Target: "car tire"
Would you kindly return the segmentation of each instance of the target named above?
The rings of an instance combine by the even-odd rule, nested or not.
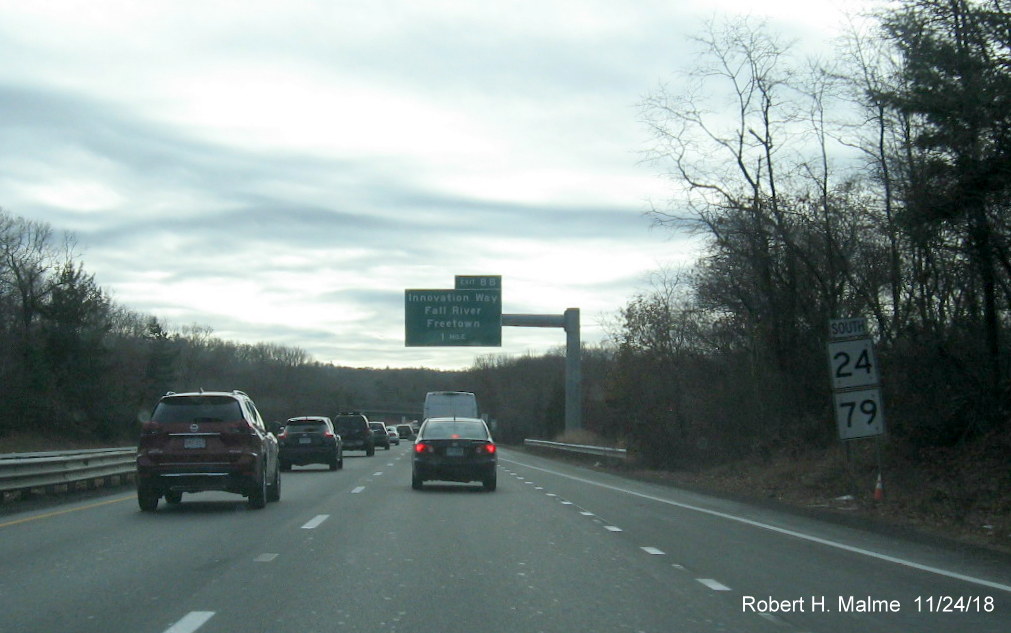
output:
[[[267,502],[267,495],[266,474],[264,471],[250,492],[248,498],[248,506],[253,509],[261,509],[265,507]]]
[[[152,490],[145,486],[138,486],[137,494],[138,498],[138,503],[141,511],[148,512],[156,511],[160,497],[157,491]]]
[[[375,453],[375,449],[374,447],[370,447],[366,449],[366,456],[372,457]]]
[[[487,492],[491,492],[496,490],[497,484],[497,476],[493,474],[493,475],[483,480],[483,489]]]
[[[273,483],[269,488],[267,500],[271,502],[276,502],[280,501],[281,491],[281,484],[280,469],[279,467],[275,470],[275,474],[273,479]]]
[[[412,475],[412,489],[419,490],[423,489],[423,480],[416,475]]]
[[[338,468],[338,459],[334,458],[328,462],[330,472],[331,471],[336,471]]]
[[[291,471],[292,469],[292,464],[288,462],[281,462],[279,468],[284,471]]]
[[[338,459],[337,464],[337,468],[339,469],[343,469],[344,465],[343,455]]]

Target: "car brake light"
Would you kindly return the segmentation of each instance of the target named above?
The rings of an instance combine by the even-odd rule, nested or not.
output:
[[[161,429],[159,423],[154,421],[143,422],[142,429],[142,434],[153,434],[158,433]]]
[[[477,450],[478,453],[483,453],[491,455],[491,454],[495,454],[496,450],[496,446],[493,444],[483,444],[478,447]]]
[[[429,452],[429,453],[434,451],[433,447],[421,442],[419,442],[414,445],[414,451],[419,454],[422,453]]]
[[[286,439],[288,436],[287,429],[283,430],[277,435],[277,439]]]
[[[335,436],[335,434],[329,431],[325,431],[322,435],[326,438],[334,438]]]

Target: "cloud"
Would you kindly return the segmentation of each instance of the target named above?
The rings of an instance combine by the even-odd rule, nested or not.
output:
[[[506,312],[559,313],[570,306],[582,308],[585,341],[603,337],[598,316],[618,309],[663,264],[691,259],[694,243],[683,236],[649,229],[646,200],[667,197],[667,185],[637,159],[647,136],[636,119],[636,104],[651,87],[690,57],[690,39],[702,8],[652,0],[630,4],[576,0],[481,3],[446,0],[427,2],[332,2],[251,0],[243,4],[198,2],[96,3],[14,3],[0,8],[0,36],[6,47],[0,63],[0,204],[11,211],[75,233],[85,265],[119,302],[184,326],[195,322],[237,342],[270,342],[302,347],[322,361],[351,365],[460,367],[487,353],[522,353],[553,348],[565,341],[560,332],[510,327],[501,349],[403,348],[403,290],[452,286],[455,274],[502,274]]]

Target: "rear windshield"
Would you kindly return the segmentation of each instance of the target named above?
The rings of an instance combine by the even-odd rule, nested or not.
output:
[[[429,421],[426,425],[424,435],[424,439],[462,439],[485,440],[490,439],[483,422],[472,422],[455,420],[442,422]]]
[[[328,430],[324,422],[314,421],[300,421],[296,422],[290,422],[285,426],[286,430],[290,432],[309,433],[322,433]]]
[[[353,417],[351,418],[338,418],[334,421],[336,428],[343,430],[361,430],[366,426],[364,418],[358,417]]]
[[[159,402],[152,415],[152,420],[161,423],[188,422],[218,422],[242,420],[243,416],[239,403],[236,399],[226,396],[181,396],[163,399]]]

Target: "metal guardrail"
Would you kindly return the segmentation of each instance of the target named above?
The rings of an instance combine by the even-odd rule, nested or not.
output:
[[[570,444],[540,440],[524,439],[524,445],[542,448],[593,455],[603,456],[623,460],[627,458],[627,453],[626,449],[620,449],[589,445]]]
[[[69,451],[0,454],[0,502],[11,493],[35,489],[66,491],[72,488],[87,488],[90,484],[101,485],[108,478],[130,478],[135,474],[136,447],[127,447]],[[524,444],[528,446],[586,454],[624,460],[627,455],[626,450],[598,446],[571,444],[539,440],[525,439]]]
[[[87,450],[0,454],[0,501],[10,493],[34,489],[64,491],[72,488],[83,488],[92,483],[105,482],[106,478],[123,477],[132,477],[136,468],[135,461],[136,447],[124,447]]]

